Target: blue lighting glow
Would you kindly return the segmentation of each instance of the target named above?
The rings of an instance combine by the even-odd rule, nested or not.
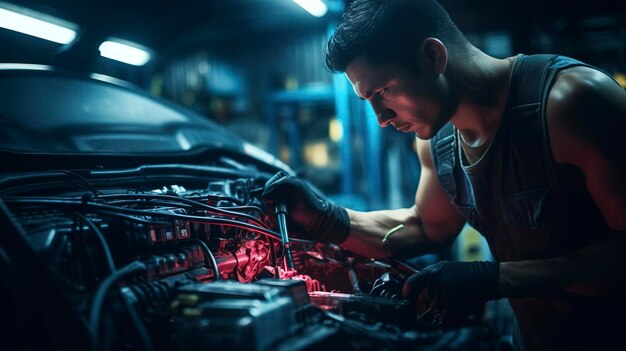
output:
[[[101,44],[99,48],[100,54],[101,56],[136,66],[141,66],[147,63],[151,56],[147,49],[142,48],[140,45],[125,41],[110,38]]]
[[[315,17],[322,17],[327,13],[328,9],[326,4],[321,0],[293,0],[293,1]]]
[[[77,26],[68,22],[40,13],[4,2],[0,2],[0,27],[54,42],[61,44],[70,44],[76,37],[76,32]]]

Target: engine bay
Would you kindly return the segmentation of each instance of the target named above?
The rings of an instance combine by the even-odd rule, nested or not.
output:
[[[2,261],[3,301],[10,301],[3,317],[3,338],[11,340],[9,349],[30,349],[41,346],[99,350],[305,350],[322,349],[361,350],[392,350],[493,349],[493,333],[479,323],[449,330],[416,318],[411,302],[401,299],[402,281],[417,270],[401,260],[377,260],[360,257],[335,245],[307,239],[305,233],[290,233],[289,254],[283,242],[278,221],[266,209],[261,199],[264,183],[272,175],[227,162],[219,167],[178,164],[145,166],[125,169],[57,170],[43,172],[7,174],[0,181],[3,235],[1,253]],[[29,330],[33,338],[10,338]]]

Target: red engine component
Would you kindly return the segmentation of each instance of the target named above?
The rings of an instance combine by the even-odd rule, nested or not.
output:
[[[312,278],[308,275],[299,274],[296,270],[286,270],[279,266],[279,275],[280,279],[288,279],[301,280],[305,282],[308,292],[313,292],[326,291],[325,287],[317,280]],[[274,276],[275,272],[274,267],[268,266],[264,268]]]

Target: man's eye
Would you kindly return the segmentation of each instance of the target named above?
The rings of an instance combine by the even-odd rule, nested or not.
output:
[[[387,93],[387,89],[386,87],[384,88],[380,90],[379,90],[377,94],[381,96]]]

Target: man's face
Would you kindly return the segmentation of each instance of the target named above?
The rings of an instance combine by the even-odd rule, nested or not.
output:
[[[362,55],[352,61],[346,68],[346,75],[351,83],[356,94],[361,98],[369,101],[375,112],[380,126],[384,127],[391,125],[399,131],[415,133],[419,138],[424,140],[432,138],[441,127],[450,119],[453,109],[451,103],[445,103],[449,98],[448,90],[443,77],[416,70],[412,71],[397,64],[375,65],[366,56]]]

